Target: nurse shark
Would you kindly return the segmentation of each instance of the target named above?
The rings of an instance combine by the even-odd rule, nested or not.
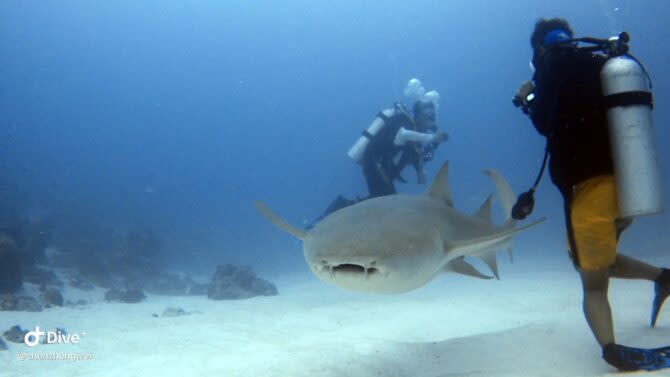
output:
[[[256,202],[255,206],[261,215],[278,227],[303,241],[304,256],[312,272],[320,279],[341,288],[360,292],[389,294],[407,292],[421,287],[443,272],[454,272],[481,278],[492,278],[481,273],[465,260],[466,256],[480,257],[491,269],[497,279],[498,273],[495,252],[502,249],[510,250],[513,235],[543,221],[543,218],[524,226],[516,227],[516,221],[508,216],[516,197],[506,180],[494,170],[483,171],[494,181],[508,217],[501,225],[494,225],[491,214],[491,194],[485,201],[478,211],[471,215],[459,211],[454,206],[448,179],[448,163],[445,162],[426,194],[420,195],[391,195],[369,199],[339,210],[329,215],[308,231],[292,226],[262,202]]]

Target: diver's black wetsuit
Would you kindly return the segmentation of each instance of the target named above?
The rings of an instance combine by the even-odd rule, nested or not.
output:
[[[537,70],[534,77],[535,85],[535,98],[531,103],[531,118],[537,130],[548,139],[548,146],[551,157],[550,170],[552,180],[567,200],[571,197],[572,186],[599,175],[613,174],[613,167],[605,103],[601,90],[600,72],[606,60],[604,56],[573,48],[560,46],[552,48],[534,62]]]
[[[408,143],[402,146],[398,146],[394,144],[394,140],[397,133],[402,126],[408,129],[414,129],[412,121],[407,114],[397,112],[392,116],[383,118],[385,123],[381,130],[371,139],[369,144],[366,149],[361,163],[363,168],[363,172],[368,188],[369,195],[368,198],[395,194],[396,190],[393,181],[400,178],[400,172],[404,168],[406,163],[412,163],[420,158],[418,155],[415,143]],[[404,162],[397,164],[395,160],[399,153],[403,153],[403,156],[407,156],[416,155],[416,158],[401,158]]]

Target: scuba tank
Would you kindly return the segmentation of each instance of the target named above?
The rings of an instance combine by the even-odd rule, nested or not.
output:
[[[385,109],[379,113],[366,130],[363,131],[361,135],[347,153],[347,155],[355,161],[360,163],[364,155],[366,149],[369,144],[371,139],[382,129],[385,124],[385,120],[393,116],[397,110],[394,109]]]
[[[655,144],[651,112],[653,105],[650,81],[644,67],[633,57],[626,54],[628,35],[622,32],[618,37],[610,38],[609,42],[615,47],[601,71],[602,92],[606,99],[608,124],[610,135],[621,216],[625,218],[659,213],[663,211],[663,204],[661,188],[661,181]]]

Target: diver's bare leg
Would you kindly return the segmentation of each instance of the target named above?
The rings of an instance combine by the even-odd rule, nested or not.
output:
[[[652,281],[656,280],[662,272],[661,268],[656,267],[631,257],[619,254],[616,258],[615,262],[611,269],[612,276],[617,278],[628,279],[642,279]]]
[[[580,269],[579,271],[582,282],[584,294],[583,301],[583,308],[586,319],[596,339],[602,347],[615,341],[611,308],[608,299],[608,290],[610,273],[609,269],[602,269],[594,271],[588,271]]]

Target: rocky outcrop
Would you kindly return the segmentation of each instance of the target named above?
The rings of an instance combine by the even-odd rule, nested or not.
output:
[[[42,311],[42,307],[38,301],[33,297],[17,295],[6,294],[4,295],[0,295],[0,311],[20,311],[37,312]]]
[[[3,336],[7,341],[15,343],[24,344],[24,340],[25,336],[29,331],[22,329],[19,325],[15,325],[8,330],[4,332]]]
[[[277,295],[278,292],[274,284],[257,276],[250,267],[239,267],[228,264],[217,266],[217,269],[208,288],[208,298],[213,300],[242,299],[258,296],[270,296]]]

